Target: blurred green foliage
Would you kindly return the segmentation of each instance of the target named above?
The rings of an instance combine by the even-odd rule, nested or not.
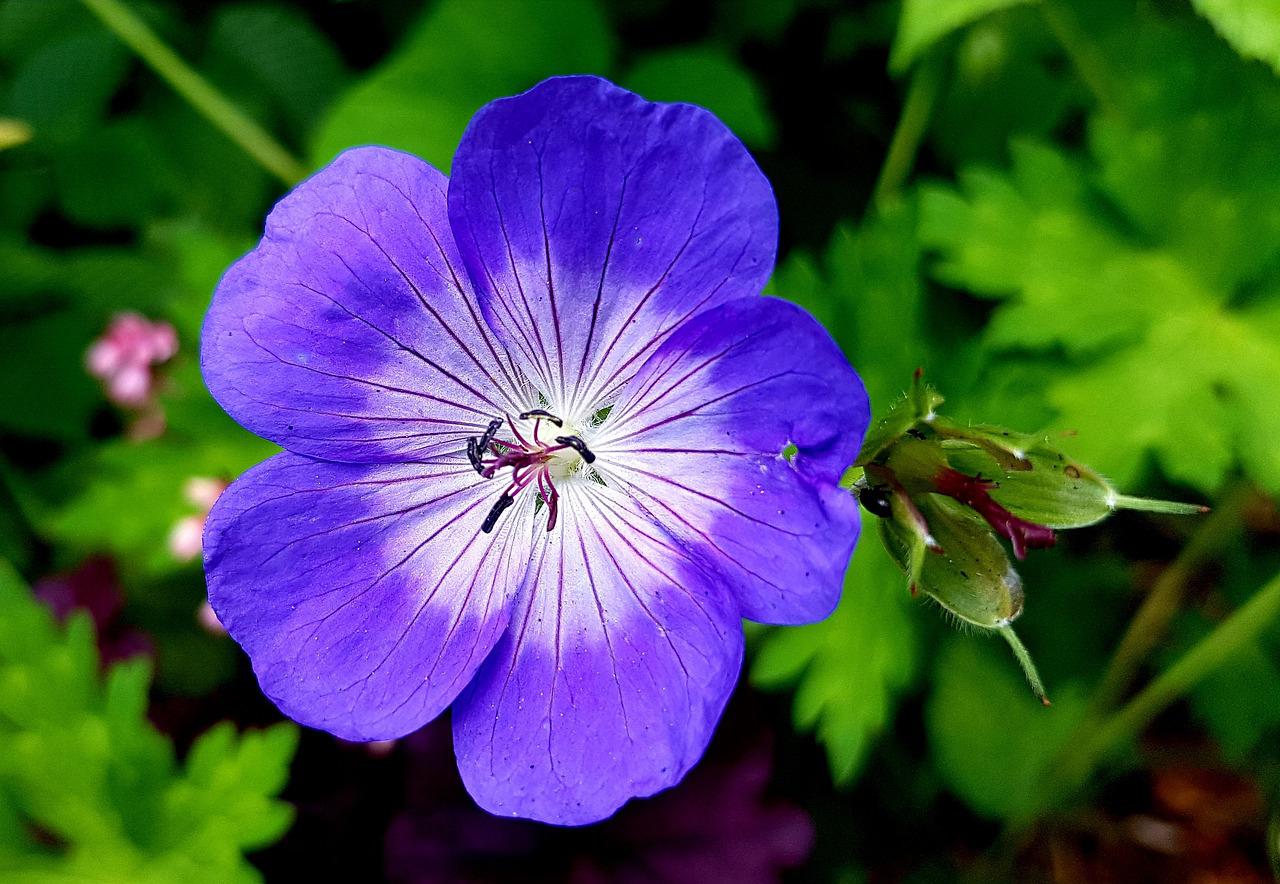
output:
[[[125,661],[100,676],[93,630],[87,615],[75,615],[64,631],[32,596],[7,563],[0,562],[0,876],[10,882],[84,881],[89,882],[255,881],[259,877],[241,853],[273,842],[291,825],[292,808],[272,798],[284,785],[298,733],[289,723],[237,736],[231,724],[220,724],[198,739],[179,766],[172,745],[146,719],[150,671],[145,661]]]
[[[438,0],[405,4],[145,0],[130,6],[214,85],[314,169],[351,144],[380,143],[417,153],[446,171],[467,120],[481,104],[559,73],[600,72],[654,99],[698,102],[718,112],[757,154],[780,194],[784,249],[769,292],[800,302],[832,330],[882,410],[922,365],[947,393],[949,414],[1032,430],[1076,431],[1066,447],[1129,491],[1209,500],[1240,479],[1280,493],[1280,9],[1270,0],[786,0],[707,0],[695,15],[662,0]],[[105,551],[121,565],[130,619],[154,636],[159,694],[203,697],[244,666],[231,645],[200,632],[193,617],[204,593],[199,565],[177,561],[165,540],[192,508],[181,490],[190,477],[231,478],[273,450],[229,421],[203,391],[197,358],[200,321],[220,272],[254,242],[280,186],[130,54],[77,0],[0,1],[0,126],[0,182],[0,551],[31,579]],[[869,778],[901,787],[904,752],[925,805],[944,787],[980,817],[1014,816],[1077,718],[1147,574],[1143,561],[1167,559],[1188,526],[1131,516],[1114,528],[1133,543],[1094,532],[1028,564],[1022,633],[1040,661],[1056,706],[1041,711],[998,643],[958,634],[911,596],[868,524],[837,612],[821,624],[758,633],[749,682],[789,696],[797,732],[815,734],[840,789],[862,788]],[[100,681],[85,620],[58,632],[7,570],[0,587],[0,875],[17,880],[231,880],[251,874],[240,854],[281,835],[289,816],[275,801],[294,743],[288,728],[236,737],[226,724],[209,732],[179,765],[171,745],[144,722],[148,671],[126,663]],[[1251,772],[1280,761],[1280,635],[1276,629],[1195,690],[1188,707],[1225,762]],[[137,416],[111,405],[84,367],[85,351],[115,314],[128,309],[174,324],[181,350],[159,373],[164,434],[141,441],[128,431]],[[1265,541],[1238,542],[1229,573],[1179,614],[1164,654],[1186,649],[1277,565]],[[899,125],[916,167],[868,207],[905,96],[929,70],[939,79],[920,96],[925,113]],[[884,735],[915,727],[921,745],[902,748]]]

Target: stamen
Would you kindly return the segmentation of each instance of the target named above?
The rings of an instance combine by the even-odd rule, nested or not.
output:
[[[540,439],[539,430],[543,419],[561,428],[565,422],[545,409],[538,408],[519,413],[519,421],[533,420],[532,443],[521,433],[516,421],[508,415],[489,421],[483,434],[467,438],[467,457],[472,467],[485,479],[494,478],[499,471],[511,470],[510,483],[491,507],[482,525],[483,533],[491,533],[501,514],[513,504],[516,496],[528,487],[536,485],[537,491],[547,509],[547,531],[553,530],[558,520],[559,494],[550,470],[557,452],[571,447],[587,463],[595,462],[596,456],[579,435],[557,436],[552,445]],[[496,438],[503,421],[509,425],[515,442]]]
[[[467,441],[467,456],[469,461],[478,474],[484,476],[485,472],[485,467],[482,460],[481,455],[483,451],[481,444],[483,437],[469,437]]]
[[[531,409],[520,414],[519,419],[524,420],[528,420],[532,418],[538,418],[545,419],[553,423],[558,427],[563,427],[563,422],[560,418],[555,416],[545,409]]]
[[[556,526],[558,514],[558,501],[559,495],[553,484],[546,478],[545,474],[540,473],[538,479],[539,490],[548,509],[548,518],[546,530],[550,532]]]
[[[595,454],[591,452],[584,441],[579,437],[575,435],[555,437],[555,442],[568,446],[576,450],[585,462],[589,464],[594,462],[596,458]]]
[[[493,440],[502,423],[502,419],[492,419],[489,423],[485,432],[479,439],[478,445],[479,449],[479,453],[483,454],[486,450],[488,446]]]
[[[508,492],[504,492],[495,503],[487,515],[481,527],[482,532],[487,533],[491,533],[502,513],[514,503],[514,499]]]

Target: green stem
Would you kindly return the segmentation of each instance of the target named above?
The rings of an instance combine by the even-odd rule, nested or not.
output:
[[[1087,741],[1083,741],[1063,766],[1068,775],[1067,787],[1073,787],[1102,761],[1115,746],[1135,736],[1161,711],[1230,659],[1233,655],[1257,637],[1280,616],[1280,574],[1255,593],[1252,598],[1195,645],[1167,670],[1163,672],[1121,709],[1101,724]]]
[[[1061,0],[1041,0],[1039,5],[1044,19],[1055,38],[1062,47],[1081,79],[1092,93],[1100,108],[1109,115],[1119,115],[1123,105],[1116,81],[1108,67],[1106,59],[1077,19],[1074,10]]]
[[[163,42],[151,28],[119,0],[80,0],[83,4],[196,110],[255,160],[263,168],[288,185],[294,184],[306,175],[306,169],[266,131],[234,105]]]
[[[1187,692],[1280,618],[1280,575],[1276,575],[1247,602],[1200,641],[1117,712],[1104,719],[1088,719],[1065,744],[1065,749],[1048,768],[1034,803],[1009,822],[1004,838],[1007,851],[1014,851],[1043,810],[1058,806],[1082,787],[1096,768],[1105,761],[1116,747],[1137,736],[1158,713]]]
[[[906,181],[914,164],[916,155],[923,140],[944,78],[946,58],[939,50],[928,52],[916,67],[910,82],[901,114],[895,129],[873,193],[873,205],[877,206],[896,195]]]
[[[1240,531],[1240,518],[1243,507],[1254,491],[1246,484],[1241,484],[1228,493],[1205,520],[1177,557],[1160,575],[1129,623],[1093,695],[1083,729],[1092,727],[1098,717],[1116,704],[1129,688],[1144,661],[1161,639],[1180,606],[1188,581]]]
[[[1051,705],[1040,676],[1032,658],[1024,645],[1011,627],[1005,626],[997,630],[1005,639],[1010,646],[1021,667],[1033,692],[1043,705],[1047,707]]]

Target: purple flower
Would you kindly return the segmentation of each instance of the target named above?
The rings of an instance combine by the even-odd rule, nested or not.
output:
[[[121,615],[125,605],[115,562],[104,556],[91,556],[71,571],[42,578],[33,587],[34,596],[49,608],[59,623],[65,622],[77,611],[86,611],[94,625],[100,662],[104,669],[115,663],[138,656],[154,656],[154,645],[147,634],[124,623]]]
[[[468,791],[491,812],[572,825],[603,819],[631,797],[653,794],[677,782],[701,755],[739,673],[743,644],[740,617],[774,623],[812,622],[833,610],[860,524],[854,499],[835,484],[857,452],[869,415],[863,386],[826,332],[799,307],[759,295],[775,257],[777,209],[768,183],[739,141],[704,109],[650,103],[597,78],[567,76],[482,108],[465,131],[449,179],[413,156],[381,148],[352,149],[290,193],[270,214],[261,244],[228,271],[217,291],[203,331],[203,370],[214,397],[243,425],[287,450],[243,475],[220,497],[207,523],[205,553],[210,599],[222,623],[249,654],[263,690],[289,717],[349,740],[391,739],[414,731],[452,705],[455,752]]]

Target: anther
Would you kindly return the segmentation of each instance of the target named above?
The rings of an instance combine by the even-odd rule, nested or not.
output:
[[[487,450],[489,444],[491,443],[502,423],[502,419],[492,419],[489,423],[485,432],[479,439],[478,444],[479,453],[482,454]]]
[[[477,473],[484,475],[485,467],[482,461],[481,456],[484,449],[482,445],[483,437],[473,437],[468,437],[467,444],[467,456],[470,463]]]
[[[528,420],[532,418],[539,418],[547,420],[559,427],[563,427],[563,421],[548,411],[543,409],[532,409],[519,414],[519,419],[524,420]]]
[[[596,457],[589,449],[584,441],[579,437],[575,435],[563,436],[555,437],[555,442],[575,449],[586,463],[593,463]]]
[[[481,527],[482,532],[487,533],[491,533],[498,519],[504,511],[514,503],[514,498],[505,491],[495,503],[487,515]]]

